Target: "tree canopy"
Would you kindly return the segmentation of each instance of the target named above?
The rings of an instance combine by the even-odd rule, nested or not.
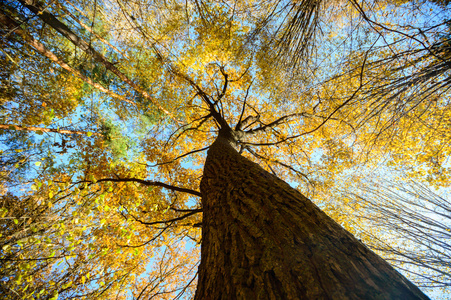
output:
[[[0,202],[0,293],[9,299],[188,299],[195,294],[200,253],[202,218],[200,185],[207,151],[221,128],[232,128],[239,152],[311,198],[323,211],[402,270],[412,261],[417,262],[408,277],[426,291],[445,294],[450,288],[450,237],[449,199],[435,194],[448,192],[451,179],[451,123],[450,84],[451,53],[449,1],[355,1],[202,1],[89,0],[57,1],[18,0],[0,3],[0,90],[1,189]],[[405,225],[415,224],[408,237],[417,247],[405,247]],[[374,220],[385,220],[389,227],[375,226]],[[389,180],[381,189],[376,177]],[[424,247],[431,250],[423,254],[414,252]],[[427,221],[414,208],[420,206]]]

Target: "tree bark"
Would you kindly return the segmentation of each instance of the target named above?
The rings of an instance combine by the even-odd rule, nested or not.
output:
[[[200,188],[202,196],[203,213],[201,259],[195,300],[206,299],[402,299],[430,299],[413,284],[324,213],[312,202],[286,183],[236,152],[227,138],[220,135],[209,149]]]

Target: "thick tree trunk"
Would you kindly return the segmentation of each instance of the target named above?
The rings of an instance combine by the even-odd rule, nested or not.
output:
[[[429,299],[419,289],[324,213],[308,199],[280,179],[265,171],[261,167],[238,154],[226,138],[219,137],[209,149],[201,186],[203,213],[201,261],[199,268],[198,286],[195,299],[276,299]]]

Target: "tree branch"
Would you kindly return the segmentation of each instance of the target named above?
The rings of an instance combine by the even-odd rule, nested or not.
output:
[[[372,44],[370,48],[365,54],[363,62],[360,69],[359,86],[350,97],[332,111],[318,126],[311,130],[296,135],[290,136],[281,140],[276,142],[262,143],[245,143],[249,145],[260,146],[267,146],[280,144],[289,140],[297,138],[306,135],[310,134],[318,130],[332,118],[334,114],[354,99],[357,94],[362,88],[364,86],[363,81],[363,76],[364,70],[369,52],[374,46],[378,40],[378,39]]]
[[[236,131],[241,130],[242,127],[246,125],[243,125],[242,122],[242,118],[243,118],[246,106],[247,100],[251,86],[252,86],[253,80],[249,85],[249,86],[246,91],[246,94],[244,99],[242,108],[240,116],[238,121],[235,127],[235,129]]]
[[[163,162],[148,166],[150,167],[154,167],[158,166],[172,163],[176,161],[177,160],[192,154],[195,153],[204,151],[210,148],[210,146],[209,146],[199,149],[188,152],[175,158],[170,161]]]
[[[187,193],[196,196],[201,197],[201,193],[197,191],[186,188],[179,187],[167,184],[162,182],[146,180],[135,178],[102,178],[104,179],[99,179],[94,182],[95,181],[84,180],[76,182],[75,183],[75,184],[80,183],[86,183],[113,182],[134,182],[142,184],[148,186],[156,186],[165,188],[174,191]]]
[[[136,221],[144,225],[152,225],[163,224],[172,223],[185,219],[185,218],[198,213],[202,212],[202,210],[201,209],[197,209],[178,217],[169,220],[159,221],[149,222],[145,222],[138,219],[132,215],[130,214]]]
[[[265,130],[276,126],[280,124],[287,119],[293,117],[298,117],[296,116],[302,117],[300,116],[305,116],[305,113],[295,113],[287,115],[286,115],[270,123],[259,127],[254,129],[249,130],[244,133],[249,134],[254,134],[258,132],[265,131]]]

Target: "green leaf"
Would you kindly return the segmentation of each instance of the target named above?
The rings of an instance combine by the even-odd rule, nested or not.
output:
[[[17,278],[15,282],[19,285],[23,282],[22,281],[23,276],[21,273]]]
[[[19,220],[18,219],[14,219],[14,223],[17,225],[19,222]]]
[[[69,287],[72,286],[73,282],[71,281],[67,283],[62,286],[64,290],[65,289]]]
[[[87,132],[87,136],[89,137],[92,136],[93,133],[91,132]]]
[[[57,291],[53,296],[53,297],[48,300],[57,300],[59,295]]]
[[[30,269],[30,265],[27,263],[21,263],[20,265],[19,263],[19,268],[24,271],[28,271],[26,270]]]
[[[1,208],[0,211],[0,216],[1,218],[5,217],[8,212],[8,209],[6,208]]]
[[[41,135],[45,132],[42,132],[44,131],[38,130],[37,129],[36,134]]]
[[[36,167],[37,166],[40,166],[41,164],[41,162],[35,162]]]

